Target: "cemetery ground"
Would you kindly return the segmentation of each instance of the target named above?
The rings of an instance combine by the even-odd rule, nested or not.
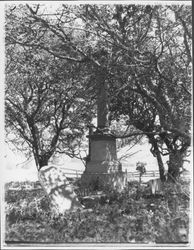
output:
[[[85,207],[74,212],[68,212],[56,216],[52,213],[48,198],[45,194],[38,182],[20,182],[16,183],[12,182],[6,184],[5,199],[5,213],[6,217],[5,224],[5,242],[8,243],[57,243],[154,243],[189,243],[189,231],[191,220],[190,215],[189,180],[180,180],[179,184],[167,183],[161,193],[152,195],[150,191],[146,185],[141,185],[136,181],[128,182],[128,186],[120,193],[105,186],[99,190],[81,190],[76,179],[70,179],[72,185],[78,186],[75,190],[79,199]]]

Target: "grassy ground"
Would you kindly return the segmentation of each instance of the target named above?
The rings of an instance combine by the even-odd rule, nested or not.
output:
[[[5,237],[6,243],[13,242],[69,242],[67,243],[76,242],[110,243],[114,242],[125,243],[188,243],[190,214],[189,209],[190,200],[187,194],[189,191],[189,183],[185,181],[178,185],[167,183],[162,193],[153,196],[145,186],[140,186],[138,182],[130,182],[128,188],[121,193],[108,189],[105,190],[102,196],[94,200],[79,198],[89,210],[80,210],[76,212],[69,212],[56,216],[52,214],[48,199],[45,195],[42,189],[30,190],[21,187],[21,183],[18,184],[21,190],[10,190],[10,185],[7,185],[5,196],[6,224]]]

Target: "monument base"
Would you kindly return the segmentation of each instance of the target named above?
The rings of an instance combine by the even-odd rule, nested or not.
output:
[[[89,158],[86,164],[86,168],[82,176],[81,181],[84,186],[91,186],[97,189],[101,189],[104,186],[110,186],[115,188],[120,189],[126,184],[125,177],[125,173],[122,172],[122,167],[121,163],[117,160],[116,145],[116,138],[112,135],[107,133],[105,134],[99,134],[97,132],[89,136],[90,143],[90,147]]]
[[[115,160],[116,161],[92,161],[87,163],[86,169],[83,174],[81,180],[84,186],[90,186],[96,189],[100,190],[108,186],[116,189],[119,191],[123,190],[127,183],[126,175],[123,171],[122,173],[121,163]]]

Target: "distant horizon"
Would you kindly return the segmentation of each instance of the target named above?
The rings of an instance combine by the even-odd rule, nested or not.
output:
[[[38,172],[33,159],[29,162],[27,168],[26,166],[22,166],[22,162],[25,162],[25,158],[18,157],[17,155],[12,152],[7,152],[6,162],[5,166],[4,177],[3,179],[5,182],[15,180],[15,181],[20,180],[20,181],[31,180],[38,180]],[[133,154],[125,160],[121,160],[122,166],[122,170],[124,171],[127,169],[128,172],[132,172],[136,171],[136,164],[139,160],[147,163],[146,168],[148,170],[158,170],[157,160],[154,158],[149,149],[147,142],[146,142],[141,145],[135,145],[128,153]],[[63,156],[57,164],[53,163],[55,165],[64,166],[65,169],[71,169],[84,171],[86,169],[80,159],[71,158],[67,156]],[[127,146],[121,149],[117,154],[118,158],[126,152]]]
[[[16,154],[12,151],[11,151],[7,145],[5,145],[6,149],[5,167],[3,173],[3,179],[2,177],[3,182],[8,182],[13,180],[16,181],[38,180],[38,172],[33,158],[28,161],[26,158],[21,156],[23,154]],[[148,142],[147,138],[144,138],[141,144],[136,145],[129,150],[127,149],[131,146],[126,146],[120,149],[117,153],[118,160],[122,155],[129,154],[129,155],[125,160],[121,160],[122,166],[122,170],[124,171],[127,169],[128,172],[136,172],[136,163],[139,161],[147,163],[145,166],[147,171],[151,170],[155,171],[159,170],[157,160],[150,151],[151,146]],[[55,161],[57,162],[49,163],[63,167],[64,165],[64,169],[70,169],[80,171],[84,171],[85,167],[81,160],[75,158],[71,158],[66,155],[58,157],[61,158]],[[167,157],[163,157],[163,161],[165,169],[167,169],[166,161],[168,160],[168,155]],[[185,163],[187,171],[190,169],[191,162],[189,163]],[[25,166],[21,166],[26,162],[27,162]],[[191,156],[189,158],[192,162]]]

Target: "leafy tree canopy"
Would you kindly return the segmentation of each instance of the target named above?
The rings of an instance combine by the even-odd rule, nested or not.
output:
[[[109,100],[110,120],[119,119],[124,115],[128,117],[127,125],[133,125],[139,132],[153,137],[149,137],[160,149],[160,153],[164,153],[164,146],[170,154],[184,154],[190,144],[191,104],[191,7],[187,5],[111,5],[62,5],[53,13],[45,10],[41,4],[27,5],[9,5],[6,12],[6,47],[21,47],[26,50],[38,51],[54,59],[50,59],[49,64],[53,65],[56,60],[59,69],[65,65],[67,71],[63,72],[67,77],[67,72],[77,70],[76,88],[80,85],[87,91],[87,97],[95,98],[96,90],[100,82],[105,83],[109,94]],[[68,84],[72,84],[72,80],[70,79]],[[131,135],[127,133],[126,137]]]

